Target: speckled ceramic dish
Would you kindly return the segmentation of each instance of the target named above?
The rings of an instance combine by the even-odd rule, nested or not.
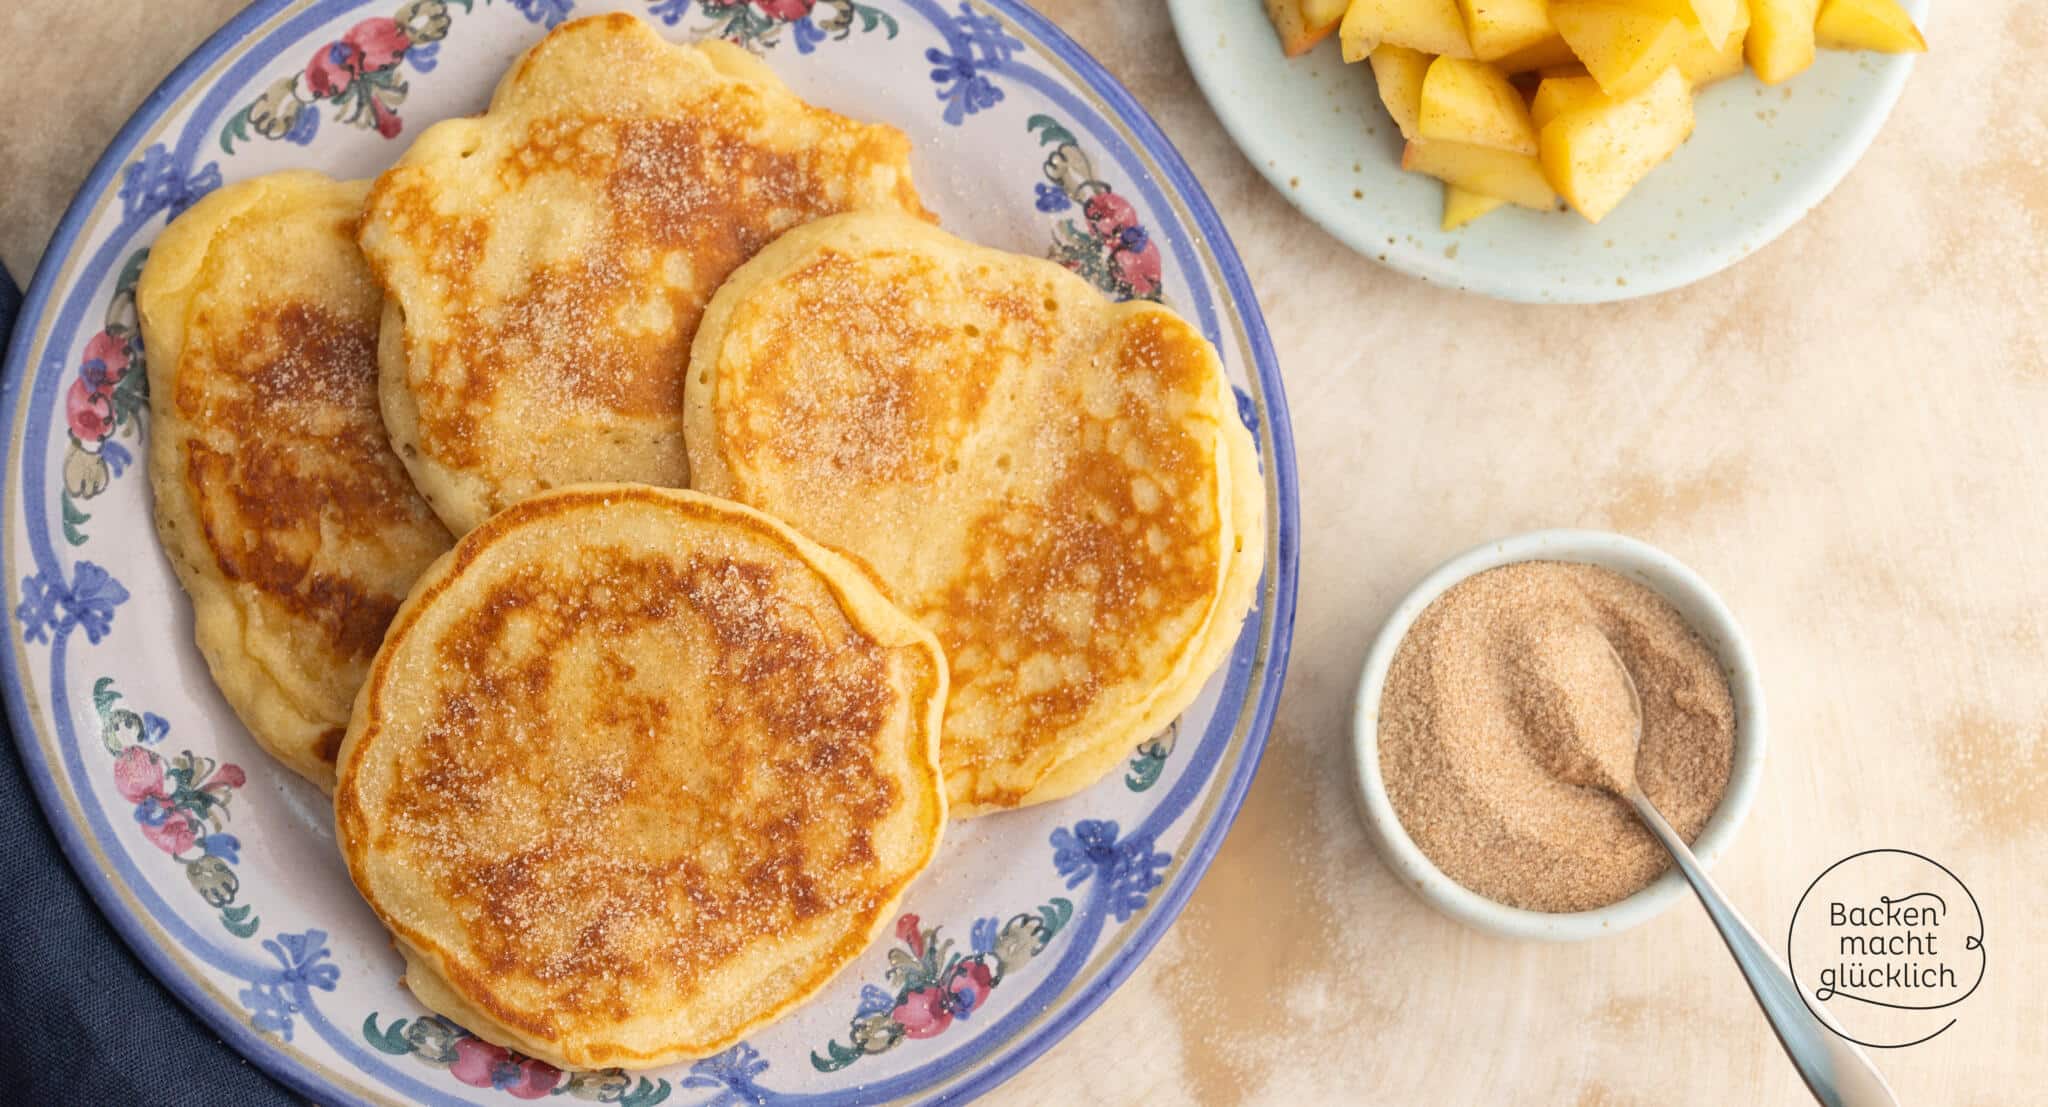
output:
[[[1736,711],[1735,747],[1728,786],[1720,803],[1691,847],[1702,863],[1710,868],[1731,845],[1753,801],[1760,779],[1766,739],[1765,709],[1759,673],[1748,642],[1734,616],[1702,578],[1672,556],[1639,540],[1608,532],[1560,529],[1521,534],[1466,551],[1430,573],[1400,602],[1381,629],[1367,656],[1355,704],[1353,733],[1356,767],[1368,833],[1382,859],[1426,902],[1467,925],[1507,937],[1562,941],[1600,937],[1636,926],[1658,915],[1685,893],[1681,875],[1670,869],[1643,890],[1606,907],[1581,912],[1547,913],[1508,906],[1475,893],[1448,877],[1418,848],[1396,816],[1381,774],[1377,727],[1384,684],[1395,655],[1412,624],[1439,596],[1470,576],[1503,565],[1534,560],[1579,562],[1605,567],[1644,584],[1666,598],[1715,653],[1729,682]]]
[[[208,41],[151,95],[106,151],[61,223],[22,308],[7,359],[1,563],[10,615],[0,666],[13,732],[52,828],[98,904],[145,965],[236,1049],[318,1104],[502,1105],[541,1098],[627,1107],[964,1101],[1001,1081],[1082,1021],[1156,944],[1215,853],[1253,775],[1282,688],[1299,538],[1294,464],[1277,367],[1248,280],[1210,203],[1170,144],[1127,92],[1056,28],[1015,0],[259,0]],[[154,537],[145,467],[148,403],[133,284],[164,222],[222,184],[293,166],[351,178],[379,172],[434,120],[479,111],[510,61],[561,20],[608,10],[635,11],[672,39],[722,36],[753,49],[801,95],[847,114],[890,122],[910,134],[919,191],[954,234],[1063,262],[1114,298],[1159,298],[1194,321],[1220,352],[1259,447],[1270,543],[1258,602],[1228,662],[1179,720],[1098,785],[1061,801],[954,825],[890,931],[797,1012],[717,1056],[642,1073],[561,1070],[490,1044],[424,1009],[399,983],[402,962],[342,868],[326,797],[260,752],[216,691],[192,639],[192,613]],[[569,818],[573,802],[536,796],[546,816]]]
[[[1343,65],[1334,35],[1303,58],[1285,59],[1260,5],[1252,0],[1169,0],[1182,49],[1211,105],[1252,164],[1307,216],[1359,252],[1421,279],[1508,300],[1573,303],[1608,301],[1665,291],[1707,277],[1766,245],[1824,199],[1867,148],[1901,92],[1913,57],[1824,51],[1810,70],[1775,88],[1746,75],[1704,89],[1696,102],[1697,124],[1692,139],[1596,227],[1571,213],[1541,213],[1506,206],[1454,232],[1439,231],[1442,187],[1433,179],[1399,170],[1400,138],[1379,101],[1369,65]],[[1902,0],[1924,29],[1929,0]]]

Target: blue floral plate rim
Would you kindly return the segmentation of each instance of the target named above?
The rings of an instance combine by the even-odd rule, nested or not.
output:
[[[970,5],[1021,30],[1066,79],[1095,97],[1104,121],[1128,137],[1130,150],[1159,178],[1196,236],[1208,271],[1221,285],[1214,298],[1231,305],[1234,336],[1247,353],[1261,398],[1269,501],[1275,509],[1269,532],[1269,577],[1262,594],[1263,643],[1241,678],[1257,683],[1229,728],[1242,739],[1230,776],[1209,788],[1185,851],[1171,866],[1180,873],[1129,931],[1101,943],[1042,1010],[969,1070],[936,1078],[937,1101],[969,1099],[1001,1082],[1064,1037],[1125,980],[1168,929],[1216,852],[1251,783],[1276,711],[1291,642],[1298,563],[1299,507],[1291,432],[1275,355],[1247,275],[1218,214],[1176,149],[1138,103],[1104,68],[1048,20],[1015,0],[978,0]],[[17,609],[16,635],[0,662],[9,718],[40,802],[68,859],[115,928],[153,974],[239,1052],[297,1090],[328,1103],[357,1098],[302,1064],[294,1054],[238,1018],[213,985],[186,973],[159,924],[114,871],[104,846],[70,814],[81,799],[46,757],[32,683],[24,679],[24,617]],[[39,374],[29,363],[56,294],[65,287],[81,239],[148,132],[249,36],[284,12],[348,6],[331,0],[255,0],[188,56],[137,108],[101,156],[63,217],[29,287],[7,349],[0,410],[17,433],[27,427],[29,393]],[[21,434],[16,433],[3,495],[10,527],[21,498]],[[25,583],[11,538],[0,556],[10,588]],[[57,373],[62,366],[52,362],[38,372]],[[61,633],[51,649],[62,654]]]

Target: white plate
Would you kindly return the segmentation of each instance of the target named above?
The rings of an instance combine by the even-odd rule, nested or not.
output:
[[[8,357],[4,407],[9,430],[0,543],[11,618],[3,668],[11,723],[47,815],[98,903],[151,970],[244,1055],[325,1106],[353,1103],[501,1104],[542,1095],[621,1104],[843,1103],[969,1097],[1003,1079],[1077,1024],[1133,969],[1171,921],[1215,851],[1254,771],[1281,685],[1292,612],[1297,534],[1292,453],[1274,358],[1244,273],[1209,202],[1154,125],[1101,68],[1041,18],[1007,0],[261,0],[216,35],[154,92],[116,139],[67,213],[26,300]],[[638,11],[678,40],[720,33],[749,43],[806,98],[908,131],[923,197],[953,230],[989,244],[1062,258],[1116,296],[1156,294],[1194,320],[1220,349],[1260,443],[1272,536],[1261,598],[1232,659],[1173,730],[1140,748],[1127,770],[1062,803],[955,825],[936,867],[913,888],[900,926],[791,1017],[719,1057],[641,1075],[560,1072],[489,1046],[426,1014],[398,983],[401,964],[339,865],[324,797],[259,752],[217,694],[192,643],[190,610],[155,542],[142,465],[148,428],[131,287],[142,256],[167,217],[220,183],[292,166],[354,177],[378,172],[430,121],[480,109],[507,62],[562,18],[610,9]],[[905,998],[940,987],[940,1012]]]
[[[1422,279],[1502,299],[1531,302],[1600,302],[1664,292],[1716,273],[1772,241],[1826,197],[1868,147],[1903,88],[1913,56],[1823,51],[1812,68],[1778,87],[1765,86],[1746,73],[1700,92],[1694,136],[1597,226],[1575,215],[1504,207],[1454,232],[1440,231],[1442,186],[1433,179],[1399,170],[1399,133],[1383,110],[1368,65],[1343,65],[1335,35],[1301,58],[1287,59],[1256,0],[1169,0],[1182,50],[1212,107],[1252,164],[1307,216],[1358,252]],[[1924,30],[1928,0],[1902,0]]]

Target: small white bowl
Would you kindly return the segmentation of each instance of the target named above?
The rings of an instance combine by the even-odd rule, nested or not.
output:
[[[1698,575],[1671,556],[1643,542],[1610,532],[1560,529],[1527,533],[1484,545],[1453,558],[1423,579],[1397,606],[1381,630],[1367,656],[1355,706],[1354,742],[1360,786],[1369,834],[1385,862],[1426,901],[1462,923],[1506,937],[1567,941],[1615,933],[1651,919],[1684,893],[1683,877],[1672,869],[1635,894],[1604,908],[1570,913],[1547,913],[1512,907],[1481,896],[1446,876],[1422,853],[1401,824],[1387,796],[1380,768],[1377,727],[1384,683],[1395,653],[1411,625],[1437,597],[1467,577],[1502,565],[1535,560],[1589,563],[1615,570],[1664,595],[1715,652],[1730,683],[1736,715],[1733,761],[1727,791],[1692,847],[1702,863],[1710,868],[1731,844],[1752,803],[1760,777],[1766,737],[1765,711],[1758,670],[1746,639],[1729,609]]]

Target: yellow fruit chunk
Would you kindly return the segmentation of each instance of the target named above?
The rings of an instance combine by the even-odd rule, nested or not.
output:
[[[1536,158],[1501,150],[1452,142],[1431,142],[1418,140],[1409,142],[1403,151],[1402,166],[1404,170],[1423,173],[1466,190],[1497,197],[1512,203],[1541,210],[1555,209],[1557,198]]]
[[[1708,41],[1714,43],[1726,43],[1739,26],[1746,27],[1750,20],[1746,0],[1689,0],[1695,23]]]
[[[1430,54],[1469,58],[1474,56],[1456,0],[1350,0],[1340,31],[1341,38],[1347,42],[1393,44]],[[1353,51],[1347,48],[1346,57],[1350,60]]]
[[[1707,40],[1713,43],[1725,43],[1738,21],[1746,26],[1749,21],[1746,0],[1615,0],[1631,7],[1680,19],[1689,28],[1700,31]]]
[[[1910,17],[1895,0],[1826,0],[1815,24],[1816,41],[1820,46],[1841,50],[1867,50],[1890,53],[1923,53],[1927,48],[1924,38]]]
[[[1440,56],[1429,66],[1421,91],[1417,135],[1424,140],[1460,142],[1532,155],[1537,153],[1537,132],[1522,97],[1505,76],[1486,63]]]
[[[1338,26],[1346,11],[1348,0],[1298,0],[1304,22],[1312,33],[1325,34]]]
[[[1664,70],[1674,65],[1687,43],[1688,29],[1678,17],[1631,5],[1597,0],[1554,0],[1550,16],[1562,36],[1609,96],[1624,100],[1646,89]]]
[[[1685,42],[1675,61],[1684,76],[1697,87],[1739,73],[1743,66],[1744,36],[1751,22],[1746,0],[1621,0],[1631,6],[1679,19],[1686,26]]]
[[[1546,41],[1555,35],[1547,11],[1547,0],[1458,0],[1467,33],[1476,56],[1482,60],[1494,60]]]
[[[1741,73],[1744,67],[1744,39],[1750,23],[1747,5],[1738,5],[1735,24],[1718,47],[1705,33],[1703,27],[1693,29],[1686,48],[1680,55],[1677,63],[1683,76],[1697,88]]]
[[[1307,52],[1329,34],[1331,28],[1327,27],[1312,31],[1304,19],[1299,0],[1265,0],[1266,11],[1283,48],[1283,53],[1289,57],[1299,56]]]
[[[1810,66],[1815,56],[1815,29],[1819,0],[1749,0],[1752,23],[1745,40],[1745,56],[1761,80],[1772,85],[1786,80]]]
[[[1354,20],[1348,9],[1346,16],[1340,27],[1339,33],[1341,54],[1344,61],[1348,64],[1364,61],[1381,45],[1377,34],[1364,19]]]
[[[1425,78],[1432,61],[1427,54],[1400,46],[1382,45],[1371,51],[1370,60],[1383,104],[1405,140],[1417,137],[1421,96]]]
[[[1531,105],[1532,122],[1540,130],[1559,115],[1589,107],[1602,106],[1613,103],[1601,90],[1597,82],[1589,76],[1545,78],[1540,84]]]
[[[1507,202],[1503,199],[1467,190],[1447,183],[1444,187],[1444,202],[1441,229],[1445,231],[1454,230],[1492,211]]]
[[[1492,60],[1495,66],[1505,72],[1512,74],[1561,66],[1578,64],[1577,58],[1563,38],[1553,32],[1549,38],[1511,54]]]
[[[1690,134],[1694,122],[1691,90],[1676,68],[1670,68],[1638,95],[1560,114],[1548,122],[1541,131],[1541,165],[1549,180],[1580,215],[1596,224],[1655,167],[1667,159]]]

